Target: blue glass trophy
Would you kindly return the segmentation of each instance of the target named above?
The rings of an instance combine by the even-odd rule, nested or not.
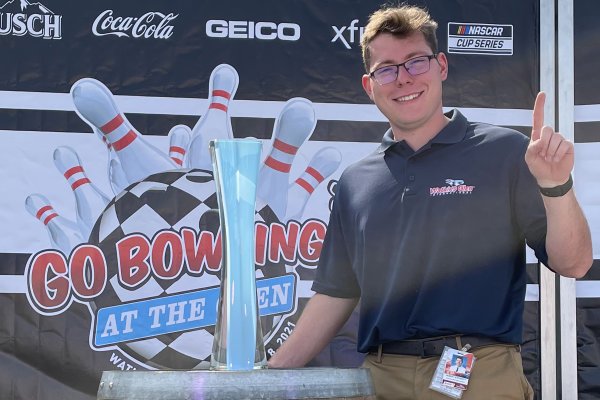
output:
[[[220,294],[211,360],[211,369],[222,370],[248,370],[266,368],[267,364],[258,308],[255,275],[255,234],[254,229],[256,193],[261,154],[261,142],[253,139],[235,139],[231,140],[212,140],[209,146],[212,159],[214,177],[218,199],[223,253],[221,265],[221,273]]]

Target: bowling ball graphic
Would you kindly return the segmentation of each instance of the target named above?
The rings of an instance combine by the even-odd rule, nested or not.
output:
[[[191,275],[186,271],[174,279],[161,279],[152,274],[138,285],[132,288],[123,285],[119,278],[116,244],[131,234],[142,234],[151,242],[157,232],[168,230],[179,232],[183,228],[208,231],[216,234],[219,228],[218,205],[212,171],[196,169],[186,170],[182,169],[154,174],[142,181],[129,186],[109,203],[92,230],[89,243],[98,246],[105,256],[108,271],[106,289],[90,303],[93,311],[103,308],[207,288],[218,288],[220,284],[220,270],[204,268],[200,275]],[[149,368],[166,369],[198,369],[208,367],[213,344],[214,326],[189,331],[177,332],[116,344],[120,350]],[[257,277],[274,277],[286,274],[286,267],[283,262],[276,264],[267,262],[264,266],[256,266]],[[280,319],[280,315],[261,317],[264,338],[272,337]],[[274,214],[267,209],[258,215],[265,223],[273,222]]]

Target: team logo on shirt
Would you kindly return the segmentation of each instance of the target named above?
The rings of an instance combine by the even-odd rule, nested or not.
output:
[[[449,179],[451,178],[445,180],[446,186],[434,187],[430,187],[430,196],[439,196],[459,194],[460,195],[470,194],[474,191],[475,186],[465,184],[464,180],[460,179]]]

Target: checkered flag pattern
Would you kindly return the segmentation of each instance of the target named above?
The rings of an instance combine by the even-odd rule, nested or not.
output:
[[[169,171],[152,175],[143,181],[130,185],[110,202],[96,223],[90,237],[90,243],[100,247],[106,258],[108,269],[108,283],[103,293],[95,299],[91,306],[95,310],[128,302],[154,298],[186,291],[220,286],[220,271],[215,274],[206,269],[201,276],[183,275],[175,280],[162,280],[151,277],[139,287],[132,289],[124,287],[118,281],[116,243],[128,235],[139,233],[151,240],[159,231],[170,230],[178,231],[184,227],[216,233],[219,227],[218,204],[212,171],[193,169]],[[186,332],[177,332],[120,344],[119,349],[150,368],[163,369],[200,369],[208,366],[212,350],[214,326]],[[257,278],[279,276],[286,273],[286,265],[269,263],[257,271]],[[264,338],[272,337],[282,316],[261,317]],[[266,207],[258,212],[259,219],[267,223],[278,222],[271,210]]]

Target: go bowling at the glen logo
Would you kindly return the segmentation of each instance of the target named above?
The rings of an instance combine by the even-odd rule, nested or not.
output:
[[[76,206],[76,219],[72,221],[60,213],[43,193],[31,193],[25,201],[25,209],[41,222],[53,247],[40,251],[30,257],[25,271],[28,283],[27,298],[37,312],[44,315],[62,315],[74,302],[88,305],[93,318],[90,334],[90,347],[100,351],[117,349],[146,368],[191,369],[209,366],[217,316],[223,245],[209,144],[212,139],[233,139],[229,109],[239,83],[237,71],[231,65],[221,64],[214,68],[210,76],[207,108],[193,128],[178,124],[170,130],[168,151],[161,150],[142,135],[119,109],[116,99],[105,85],[95,79],[84,78],[72,84],[71,97],[76,111],[103,144],[107,157],[107,176],[112,194],[105,193],[94,184],[84,169],[85,162],[72,147],[60,146],[54,150],[54,164],[72,190]],[[270,148],[266,147],[257,185],[254,231],[254,258],[257,300],[266,352],[271,355],[285,341],[311,293],[298,271],[314,271],[326,231],[326,222],[316,219],[303,220],[305,207],[314,192],[340,165],[342,158],[339,150],[327,146],[316,151],[304,169],[292,180],[290,174],[297,155],[314,130],[317,123],[312,103],[305,98],[292,98],[285,103],[275,121]]]

